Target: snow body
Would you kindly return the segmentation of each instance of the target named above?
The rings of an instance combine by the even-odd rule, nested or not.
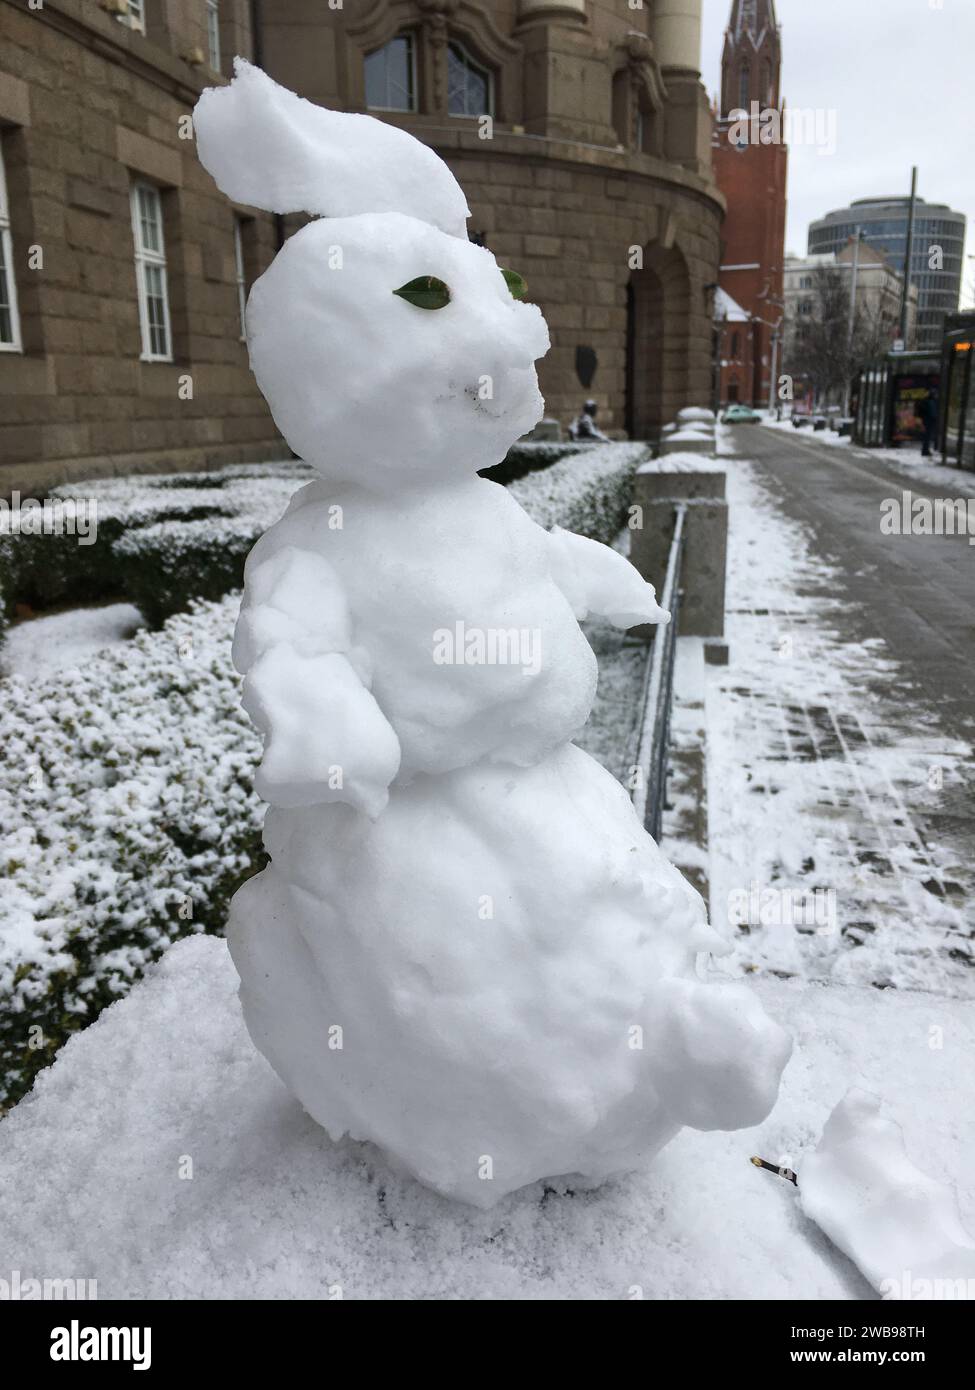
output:
[[[243,887],[233,902],[229,940],[250,1035],[294,1093],[331,1135],[373,1140],[404,1169],[445,1194],[484,1207],[539,1177],[570,1175],[594,1183],[648,1161],[685,1123],[700,1129],[733,1128],[763,1119],[775,1095],[790,1043],[744,986],[706,984],[695,976],[696,953],[723,949],[706,921],[702,900],[645,833],[626,793],[614,778],[579,748],[568,745],[530,769],[479,764],[439,777],[420,776],[394,794],[375,822],[343,805],[269,812],[264,834],[273,865]]]
[[[245,675],[245,705],[268,740],[257,788],[273,805],[296,805],[339,799],[378,815],[393,778],[448,771],[485,759],[528,766],[576,736],[588,719],[596,686],[596,661],[577,621],[593,611],[626,626],[660,616],[651,588],[614,550],[564,531],[547,532],[535,524],[502,486],[475,477],[427,489],[370,494],[351,484],[310,483],[258,542],[247,561],[245,598],[234,646],[234,662]],[[328,767],[343,769],[341,786],[328,786]],[[296,691],[308,691],[308,703],[295,710]],[[332,679],[325,679],[325,656],[332,657]]]
[[[251,1037],[328,1133],[376,1141],[392,1162],[444,1193],[484,1207],[534,1179],[568,1173],[594,1183],[645,1161],[685,1123],[710,1129],[755,1123],[771,1108],[790,1044],[745,990],[705,986],[695,976],[697,954],[719,948],[699,898],[659,853],[615,779],[569,741],[587,719],[594,691],[596,664],[576,620],[593,611],[624,627],[663,620],[652,589],[617,552],[565,531],[539,529],[503,489],[479,479],[544,412],[534,364],[550,344],[538,306],[518,301],[490,252],[469,242],[455,215],[464,198],[445,164],[368,119],[354,127],[354,168],[332,148],[347,139],[350,120],[300,101],[239,60],[234,84],[203,96],[195,115],[201,158],[227,192],[263,207],[338,212],[294,234],[252,290],[246,314],[251,366],[284,438],[319,474],[251,553],[234,653],[248,710],[266,738],[257,787],[271,804],[264,836],[273,863],[235,896],[228,933]],[[421,304],[409,296],[418,284],[438,293]]]

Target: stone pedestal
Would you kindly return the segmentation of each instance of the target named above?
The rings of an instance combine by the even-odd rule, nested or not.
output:
[[[636,518],[640,524],[632,530],[630,559],[644,577],[661,592],[674,531],[676,505],[686,502],[685,537],[680,586],[682,590],[679,632],[681,636],[723,637],[724,629],[728,510],[725,494],[725,472],[712,461],[687,453],[666,456],[643,465],[635,477],[634,504],[641,509]]]

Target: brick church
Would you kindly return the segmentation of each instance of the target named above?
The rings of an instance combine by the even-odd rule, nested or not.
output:
[[[781,338],[784,309],[783,278],[785,246],[787,150],[784,138],[784,104],[781,93],[781,38],[773,0],[734,0],[724,42],[720,103],[715,118],[713,164],[716,181],[728,205],[722,232],[721,262],[715,311],[721,404],[769,405],[773,378],[781,361]]]

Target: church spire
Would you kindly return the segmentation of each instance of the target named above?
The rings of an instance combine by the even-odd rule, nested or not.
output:
[[[751,101],[757,101],[762,108],[780,106],[781,40],[773,0],[733,0],[729,22],[725,35],[722,70],[721,115],[726,117],[735,109],[750,109]]]
[[[732,11],[729,29],[738,39],[745,34],[750,35],[755,42],[759,41],[764,30],[778,31],[778,26],[775,11],[774,0],[733,0]]]

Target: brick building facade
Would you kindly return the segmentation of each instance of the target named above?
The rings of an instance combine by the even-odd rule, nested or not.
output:
[[[36,11],[24,0],[0,0],[0,137],[8,191],[9,229],[0,219],[19,334],[0,345],[0,492],[98,474],[275,457],[286,453],[250,375],[240,331],[240,295],[272,259],[279,237],[297,225],[227,203],[199,165],[186,120],[201,89],[229,75],[234,53],[244,53],[303,96],[338,109],[370,112],[407,127],[446,158],[469,196],[472,233],[526,278],[552,329],[553,348],[539,368],[548,411],[566,424],[587,395],[597,399],[604,428],[649,438],[684,405],[709,400],[712,351],[711,325],[723,204],[711,170],[712,118],[699,77],[701,0],[487,0],[347,0],[338,8],[316,0],[48,0]]]
[[[723,50],[720,107],[715,124],[713,160],[715,176],[728,206],[722,234],[720,286],[745,313],[748,322],[717,318],[720,403],[744,402],[759,407],[769,405],[773,374],[781,361],[788,151],[784,139],[784,104],[781,92],[781,41],[773,0],[734,0]]]
[[[36,10],[24,0],[0,0],[0,147],[6,178],[5,279],[16,302],[0,340],[0,496],[16,489],[38,492],[54,482],[85,476],[288,456],[249,370],[241,329],[239,280],[252,281],[272,259],[276,244],[272,217],[228,204],[199,165],[192,138],[181,138],[200,90],[217,79],[211,63],[228,68],[234,52],[252,53],[249,0],[220,0],[215,30],[208,30],[207,0],[47,0]]]

